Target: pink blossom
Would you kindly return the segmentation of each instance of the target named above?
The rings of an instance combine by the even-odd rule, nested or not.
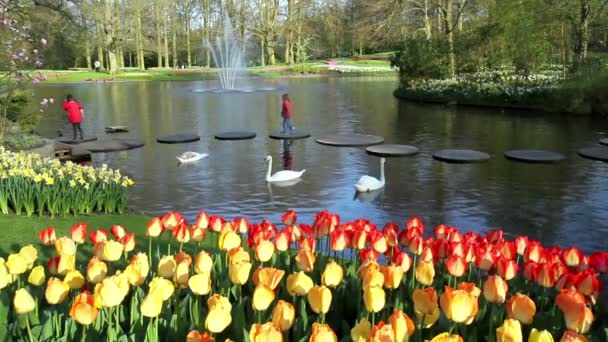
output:
[[[40,103],[40,105],[45,106],[48,104],[48,99],[44,98]]]
[[[49,98],[50,105],[51,103],[52,105],[55,101],[54,98]]]
[[[40,80],[36,78],[32,80],[32,84],[34,85],[38,85],[40,82]]]
[[[43,46],[45,46],[47,44],[47,40],[44,38],[43,37],[40,41]]]

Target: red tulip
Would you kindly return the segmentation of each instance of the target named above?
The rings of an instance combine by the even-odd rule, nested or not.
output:
[[[579,265],[577,269],[579,272],[588,269],[590,265],[590,260],[589,256],[584,256]]]
[[[389,222],[384,226],[383,233],[386,239],[387,243],[389,247],[393,247],[398,245],[398,239],[397,239],[399,228],[398,224],[393,222]]]
[[[378,231],[372,231],[370,235],[370,240],[371,246],[374,250],[376,252],[380,254],[382,254],[387,251],[388,247],[386,239],[383,233]]]
[[[589,259],[589,265],[597,271],[603,273],[604,273],[608,272],[608,252],[595,252],[593,253],[592,253]]]
[[[158,237],[164,230],[164,228],[160,219],[160,218],[155,217],[150,220],[146,228],[146,232],[145,234],[150,237]]]
[[[555,271],[555,266],[552,264],[542,263],[544,264],[538,264],[537,269],[536,277],[535,278],[535,282],[540,286],[548,288],[553,287],[557,279]]]
[[[472,232],[467,232],[461,240],[462,241],[470,245],[487,245],[488,243],[486,239],[476,233]],[[452,238],[450,242],[454,242]]]
[[[514,242],[515,242],[517,254],[522,256],[525,254],[528,244],[528,237],[526,236],[517,236]]]
[[[500,229],[496,229],[494,230],[487,231],[486,238],[490,244],[499,244],[503,242],[503,231]]]
[[[497,245],[496,247],[499,252],[500,252],[501,256],[507,259],[513,260],[516,256],[516,246],[514,242],[510,241],[503,241],[503,242]]]
[[[420,260],[425,262],[432,263],[435,259],[435,257],[431,248],[429,247],[424,247],[421,254],[420,255]]]
[[[477,268],[487,271],[491,269],[494,265],[497,259],[500,254],[492,245],[488,245],[482,246],[483,245],[478,245],[475,251],[475,264]]]
[[[330,234],[330,248],[335,251],[341,251],[349,247],[350,243],[350,239],[349,235],[345,230],[337,229]]]
[[[459,242],[452,242],[451,244],[450,242],[449,255],[457,255],[463,257],[465,257],[465,246],[463,243]]]
[[[497,274],[507,281],[513,279],[517,275],[519,266],[514,260],[505,258],[503,257],[499,257],[496,263],[496,268]]]
[[[190,235],[192,240],[197,242],[201,242],[205,239],[207,230],[199,226],[194,226],[190,227]]]
[[[465,238],[460,231],[454,228],[452,228],[449,233],[448,237],[448,241],[451,243],[464,242],[465,240]]]
[[[420,255],[422,252],[423,247],[422,243],[422,239],[421,236],[413,236],[409,241],[408,248],[411,253],[416,255]]]
[[[210,229],[215,232],[221,232],[223,224],[225,221],[223,217],[215,216],[210,216],[209,219],[209,229]]]
[[[538,263],[540,261],[541,255],[543,252],[543,248],[539,242],[537,241],[528,241],[528,245],[525,252],[524,256],[524,260],[527,261],[533,261]]]
[[[315,247],[316,241],[313,237],[309,238],[302,238],[300,239],[298,244],[299,249],[305,249],[309,251],[314,252],[315,251]]]
[[[577,289],[580,293],[584,295],[592,298],[592,301],[594,301],[602,290],[603,286],[602,282],[600,281],[596,272],[589,270],[585,270],[577,276],[575,285]]]
[[[399,250],[398,252],[394,252],[393,255],[392,259],[393,263],[397,266],[399,266],[404,270],[402,271],[407,272],[411,267],[413,262],[411,257],[405,252]]]
[[[47,268],[49,273],[52,274],[57,274],[57,272],[61,256],[56,256],[51,258],[50,258],[47,264]]]
[[[235,227],[235,231],[241,234],[247,233],[249,228],[249,223],[247,219],[245,218],[238,217],[233,220],[233,226]]]
[[[449,273],[453,276],[459,277],[463,275],[467,270],[468,268],[468,264],[464,258],[458,255],[454,254],[448,258],[446,262],[446,267]]]
[[[198,215],[197,216],[194,226],[195,227],[205,230],[208,228],[209,224],[209,215],[204,211],[200,211]]]
[[[524,263],[523,269],[523,273],[525,278],[530,281],[536,281],[537,276],[538,272],[539,266],[540,265],[535,262],[532,261]]]
[[[132,251],[135,247],[135,235],[134,233],[130,233],[125,235],[120,240],[124,247],[124,251],[127,252]]]
[[[296,224],[297,216],[294,210],[289,210],[281,217],[281,221],[284,225],[289,226]]]
[[[111,230],[110,230],[112,234],[116,240],[121,240],[127,233],[127,232],[124,226],[118,225],[112,225]]]
[[[288,250],[290,246],[291,242],[290,237],[291,239],[291,232],[286,228],[282,230],[275,236],[275,248],[279,251],[283,252]]]
[[[89,237],[94,246],[98,244],[98,243],[107,241],[108,233],[106,230],[102,229],[98,229],[98,230],[92,232]]]
[[[161,222],[164,228],[169,229],[170,229],[182,222],[184,219],[181,213],[175,212],[169,212],[162,216],[161,218]]]
[[[442,260],[446,258],[450,253],[449,254],[450,248],[450,243],[446,240],[441,239],[433,241],[433,247],[432,245],[434,255],[436,256],[438,260]]]
[[[377,261],[379,256],[379,254],[374,250],[370,248],[368,248],[359,251],[362,262],[370,260]]]
[[[416,216],[409,218],[407,222],[406,223],[406,229],[408,230],[413,229],[417,231],[419,236],[422,236],[424,231],[424,225],[420,217]]]
[[[361,230],[357,230],[355,231],[354,231],[351,243],[352,243],[352,247],[356,249],[364,249],[367,243],[368,235],[367,231]]]
[[[56,240],[55,228],[53,227],[48,227],[48,228],[41,230],[38,235],[41,242],[45,245],[54,245],[54,244]]]
[[[73,241],[80,244],[84,243],[86,241],[88,226],[86,223],[77,223],[70,228],[70,236]]]
[[[444,224],[438,224],[440,225],[436,226],[434,231],[436,239],[447,239],[452,229],[453,228]]]
[[[190,241],[190,229],[185,221],[182,221],[177,225],[173,227],[171,232],[173,236],[176,240],[177,241],[181,243],[186,243]]]

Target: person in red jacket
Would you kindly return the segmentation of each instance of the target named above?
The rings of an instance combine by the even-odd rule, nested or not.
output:
[[[72,125],[73,131],[73,140],[77,140],[77,130],[80,136],[80,140],[83,140],[83,132],[81,127],[81,123],[84,117],[83,106],[77,101],[74,98],[71,94],[68,94],[65,99],[63,105],[63,109],[67,112],[69,121]]]
[[[281,113],[282,121],[282,128],[281,133],[286,133],[288,128],[290,133],[296,128],[291,124],[291,119],[293,116],[293,111],[291,102],[289,98],[288,94],[283,94],[282,97],[282,109]]]

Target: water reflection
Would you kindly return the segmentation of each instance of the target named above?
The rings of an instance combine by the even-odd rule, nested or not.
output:
[[[282,140],[283,152],[282,151],[283,169],[286,170],[292,170],[293,159],[293,155],[290,149],[291,145],[293,144],[293,140],[292,140],[284,139],[286,140]]]
[[[362,202],[371,202],[373,201],[381,195],[384,193],[383,188],[380,189],[374,191],[364,192],[355,191],[355,196],[354,194],[353,200],[356,200]]]

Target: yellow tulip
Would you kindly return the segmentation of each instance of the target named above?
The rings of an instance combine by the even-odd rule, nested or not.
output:
[[[168,300],[174,292],[174,284],[170,281],[166,279],[159,277],[155,277],[149,284],[149,292],[154,292],[158,291],[161,295],[164,301]]]
[[[23,246],[20,250],[19,254],[22,256],[29,267],[33,266],[34,262],[38,259],[38,252],[36,248],[30,244],[29,245]]]
[[[414,332],[415,328],[413,321],[403,311],[399,310],[394,310],[394,311],[389,318],[390,325],[392,328],[394,335],[394,340],[397,342],[407,342]]]
[[[313,286],[308,293],[307,297],[309,305],[315,313],[319,314],[323,313],[324,314],[328,312],[331,304],[332,298],[332,293],[327,287],[323,286]]]
[[[314,268],[314,264],[316,259],[316,255],[311,251],[307,249],[300,249],[297,254],[295,258],[296,263],[298,267],[301,271],[307,272],[311,272]]]
[[[2,289],[9,285],[8,284],[12,282],[13,277],[10,275],[4,259],[0,257],[0,289]]]
[[[399,287],[404,274],[403,267],[392,265],[384,266],[380,268],[381,271],[384,277],[384,287],[388,289],[395,289]]]
[[[206,318],[205,323],[205,328],[212,333],[220,333],[223,331],[231,324],[232,320],[230,311],[220,308],[216,308],[210,310]]]
[[[422,323],[424,328],[428,328],[435,324],[439,317],[440,313],[438,302],[438,296],[436,290],[433,288],[426,288],[424,289],[418,289],[414,291],[412,297],[414,304],[414,312],[418,323]]]
[[[322,324],[315,322],[312,326],[312,332],[310,337],[309,342],[338,342],[337,336],[330,326],[326,324]]]
[[[189,279],[188,284],[189,287],[195,295],[206,295],[210,293],[212,287],[211,276],[209,272],[203,272],[205,273],[200,273],[193,276]]]
[[[496,331],[497,342],[523,342],[523,338],[521,326],[520,322],[514,319],[507,319],[503,321],[503,325],[497,328]]]
[[[229,229],[223,229],[221,233],[219,238],[218,245],[219,249],[223,251],[228,251],[241,245],[241,239],[239,235],[233,231]]]
[[[67,273],[64,278],[64,282],[71,288],[69,289],[81,289],[85,283],[86,282],[84,277],[79,271],[75,270]]]
[[[266,341],[283,342],[283,336],[281,332],[277,326],[271,322],[268,322],[264,324],[252,324],[249,334],[249,341],[252,342],[268,342]]]
[[[449,333],[445,332],[434,337],[430,342],[464,342],[463,338],[461,336],[457,335],[450,335]]]
[[[540,331],[534,328],[533,328],[531,332],[529,337],[528,342],[554,342],[554,341],[553,337],[549,331],[545,330]]]
[[[369,321],[365,318],[364,318],[360,321],[352,328],[350,333],[352,342],[366,342],[368,339],[371,333],[371,325]]]
[[[195,271],[195,273],[198,273],[211,272],[213,267],[213,261],[209,253],[205,251],[200,251],[195,257],[194,265]]]
[[[273,301],[275,297],[274,291],[264,285],[258,285],[254,291],[252,303],[253,309],[257,311],[263,311],[267,309]]]
[[[26,314],[30,312],[34,311],[35,307],[36,307],[36,303],[33,298],[27,290],[23,288],[16,290],[14,295],[13,304],[16,314]]]
[[[227,298],[218,294],[215,294],[210,297],[209,297],[207,301],[207,305],[209,310],[220,309],[230,312],[231,312],[232,308],[231,304]]]
[[[440,306],[447,318],[457,323],[463,323],[467,325],[472,323],[478,311],[478,299],[472,294],[462,289],[455,290],[448,286],[447,285],[444,292],[440,298]]]
[[[178,287],[183,288],[188,287],[189,273],[190,261],[189,263],[188,259],[177,264],[176,271],[174,277],[174,282]]]
[[[97,319],[98,315],[98,309],[94,305],[94,298],[88,291],[84,291],[76,297],[70,309],[69,314],[74,320],[83,325],[89,325]]]
[[[145,279],[148,275],[150,266],[149,263],[147,255],[143,253],[138,253],[134,255],[133,255],[129,261],[129,264],[136,264],[139,266],[140,276]]]
[[[177,265],[175,260],[173,256],[163,256],[159,261],[158,267],[157,270],[157,274],[162,277],[168,279],[172,279],[175,273]]]
[[[29,275],[28,280],[29,283],[35,286],[40,286],[45,283],[46,278],[45,277],[45,270],[43,266],[39,265],[32,269]]]
[[[28,268],[28,264],[24,257],[22,255],[18,254],[10,254],[7,261],[6,262],[6,266],[8,270],[8,272],[12,275],[18,275],[22,274],[26,272]]]
[[[143,284],[146,278],[142,276],[141,266],[137,263],[129,263],[125,269],[124,273],[127,277],[130,285],[137,286],[139,286]]]
[[[55,248],[58,254],[62,256],[67,255],[74,256],[76,252],[76,245],[74,241],[70,238],[65,236],[60,238],[55,241]]]
[[[326,266],[321,278],[322,283],[327,287],[334,288],[338,286],[342,280],[344,275],[343,269],[339,264],[332,260]]]
[[[61,275],[65,275],[69,272],[75,270],[75,264],[76,260],[74,255],[63,255],[59,257],[59,262],[57,266],[57,274]]]
[[[261,240],[257,245],[255,248],[255,255],[257,260],[263,263],[269,261],[274,253],[275,247],[273,243],[267,240]]]
[[[415,270],[415,277],[418,282],[426,286],[431,286],[435,275],[435,271],[433,262],[427,262],[423,260],[420,260]]]
[[[229,264],[229,277],[232,283],[238,285],[243,285],[247,283],[252,266],[252,264],[248,262],[242,262],[244,263],[233,264]]]
[[[309,293],[310,289],[314,286],[313,280],[302,271],[295,273],[293,273],[287,277],[287,290],[291,296],[303,296]]]
[[[121,304],[125,297],[124,293],[119,284],[119,279],[115,276],[106,278],[95,286],[94,296],[95,304],[97,308],[109,307],[113,307]]]
[[[48,279],[46,288],[45,293],[45,298],[49,304],[57,304],[61,303],[66,299],[70,289],[69,285],[63,281],[54,277]]]
[[[140,305],[140,310],[142,315],[146,317],[152,318],[156,317],[160,314],[162,309],[163,301],[162,293],[159,291],[150,291],[142,301]]]
[[[251,261],[249,253],[239,246],[239,247],[231,249],[228,253],[229,257],[229,263],[231,264],[246,263],[250,263]]]
[[[289,330],[293,324],[295,319],[295,310],[292,304],[282,300],[279,300],[275,306],[272,313],[272,322],[283,331]]]
[[[368,271],[363,279],[362,288],[365,289],[375,287],[382,287],[384,283],[384,276],[382,272],[379,271],[381,270],[377,270],[371,269],[373,270]]]
[[[283,270],[269,267],[260,268],[256,269],[253,274],[252,279],[255,285],[264,285],[273,290],[275,290],[278,285],[283,277],[285,273]]]
[[[93,257],[89,262],[87,268],[87,280],[92,283],[98,283],[102,281],[106,277],[107,271],[107,265],[97,257]]]
[[[365,279],[365,278],[369,272],[378,271],[379,271],[380,267],[376,261],[370,260],[366,260],[366,261],[362,263],[362,265],[358,268],[357,272],[357,276],[361,279]]]
[[[379,312],[384,307],[385,303],[385,291],[380,287],[371,287],[366,289],[365,287],[363,297],[365,306],[369,312]]]
[[[107,261],[116,261],[120,259],[122,255],[124,250],[124,246],[120,242],[112,240],[108,240],[108,241],[103,242],[103,259]]]

